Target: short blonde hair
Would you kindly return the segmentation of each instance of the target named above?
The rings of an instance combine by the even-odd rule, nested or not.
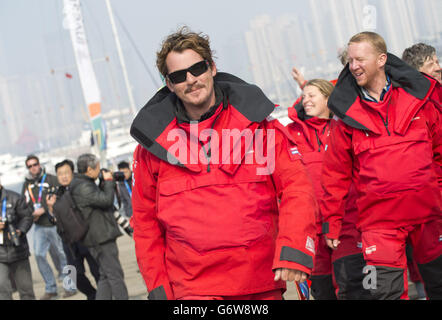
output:
[[[348,44],[354,43],[369,42],[379,54],[387,54],[387,46],[385,41],[379,34],[372,32],[371,32],[365,31],[367,32],[362,32],[355,35],[351,38]]]
[[[322,79],[311,79],[313,80],[309,80],[305,85],[304,88],[308,86],[314,86],[318,88],[320,92],[325,98],[329,98],[334,88],[333,84],[330,82],[326,80]]]

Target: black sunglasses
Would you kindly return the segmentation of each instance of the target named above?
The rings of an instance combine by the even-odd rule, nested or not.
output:
[[[28,167],[26,168],[30,169],[30,168],[39,166],[39,163],[34,163],[26,166]]]
[[[209,64],[207,60],[203,60],[203,61],[198,62],[186,69],[176,71],[171,73],[167,75],[167,77],[171,83],[176,84],[186,81],[187,76],[187,72],[190,72],[195,77],[199,76],[208,70]]]

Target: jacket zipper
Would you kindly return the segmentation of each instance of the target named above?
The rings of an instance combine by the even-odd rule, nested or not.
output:
[[[318,152],[321,152],[321,148],[320,148],[322,144],[322,142],[320,140],[317,129],[315,129],[315,133],[318,145]],[[329,124],[327,124],[324,128],[322,134],[323,135],[324,135],[327,128]]]
[[[379,111],[378,112],[379,116],[380,116],[385,127],[389,136],[391,136],[391,134],[388,127],[388,115],[389,107],[391,102],[391,98],[387,106],[386,119],[385,121],[384,119]]]
[[[318,152],[321,152],[321,148],[320,148],[322,144],[319,138],[318,134],[317,129],[315,129],[315,133],[318,145]]]
[[[207,170],[208,174],[211,170],[210,168],[211,152],[211,136],[209,136],[208,141],[208,148],[207,152],[202,141],[198,139],[203,149],[205,157],[206,157],[208,163],[207,166]],[[225,95],[223,92],[223,106],[222,108],[223,110],[227,108],[227,100]],[[211,130],[213,130],[216,122],[220,116],[222,112],[222,110],[216,117],[213,122],[211,128]]]

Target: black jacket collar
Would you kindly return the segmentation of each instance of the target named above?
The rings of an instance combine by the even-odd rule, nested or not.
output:
[[[357,129],[369,130],[356,119],[351,118],[346,114],[350,108],[354,105],[358,98],[362,99],[360,89],[351,73],[348,63],[339,76],[338,81],[328,101],[328,106],[331,111],[345,123],[350,126]],[[400,87],[411,95],[420,100],[424,99],[432,86],[431,81],[415,69],[407,64],[402,60],[392,54],[388,53],[387,61],[385,67],[385,71],[390,77],[393,87]]]
[[[135,118],[131,126],[130,132],[132,137],[146,149],[159,158],[163,160],[167,161],[167,150],[155,141],[176,118],[176,107],[180,103],[176,95],[165,86],[141,109]],[[274,109],[274,105],[257,86],[249,84],[242,80],[230,74],[218,72],[214,79],[216,84],[226,97],[228,102],[251,122],[262,122],[266,117],[272,113]]]

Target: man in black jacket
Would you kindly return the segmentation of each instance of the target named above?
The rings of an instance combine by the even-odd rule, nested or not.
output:
[[[124,215],[129,219],[132,215],[132,172],[129,163],[125,161],[121,161],[118,165],[118,170],[124,173],[124,181],[117,182],[117,185],[121,201],[122,206],[120,209],[120,213]]]
[[[22,193],[33,210],[32,215],[35,223],[33,237],[34,252],[38,268],[45,282],[45,294],[39,299],[44,300],[49,300],[57,297],[57,286],[53,270],[49,264],[46,256],[49,251],[58,270],[59,280],[64,279],[62,274],[67,262],[62,243],[55,226],[51,219],[46,201],[46,196],[49,189],[58,185],[57,178],[51,174],[47,174],[40,164],[38,156],[33,155],[29,155],[25,161],[29,174],[26,178],[22,189]],[[70,295],[66,292],[65,297]]]
[[[100,174],[100,166],[99,162],[95,156],[91,154],[82,154],[77,161],[77,167],[79,175],[75,177],[71,184],[71,191],[73,199],[89,226],[88,231],[82,241],[83,244],[88,247],[92,255],[98,263],[100,272],[100,279],[97,286],[96,300],[128,300],[128,292],[124,280],[124,274],[118,256],[118,248],[116,242],[117,237],[122,235],[113,214],[114,210],[114,197],[115,183],[110,172],[103,171],[102,176],[102,180],[99,187],[94,183]]]
[[[30,263],[29,258],[30,254],[26,234],[32,225],[32,209],[27,204],[24,198],[18,194],[12,191],[4,189],[0,184],[0,205],[1,209],[0,236],[0,300],[12,300],[12,289],[9,275],[11,274],[20,296],[20,300],[35,300]]]
[[[88,249],[78,241],[71,243],[61,235],[67,260],[69,265],[73,265],[76,269],[77,281],[76,285],[79,291],[85,294],[88,300],[95,300],[96,290],[87,277],[85,273],[84,261],[86,260],[89,266],[89,269],[97,284],[99,280],[99,269],[98,264],[92,256]],[[54,205],[58,197],[60,197],[68,190],[70,190],[70,185],[74,177],[74,164],[70,159],[66,159],[54,165],[58,181],[61,185],[56,195],[47,195],[47,202],[50,214],[54,212]],[[57,222],[57,229],[59,225]]]

